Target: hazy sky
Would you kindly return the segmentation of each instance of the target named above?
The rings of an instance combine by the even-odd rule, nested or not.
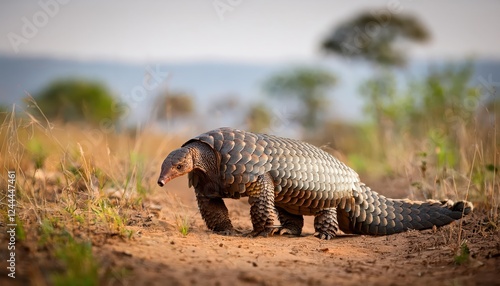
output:
[[[395,6],[404,13],[414,13],[432,32],[432,41],[421,47],[412,47],[411,54],[418,57],[445,58],[473,55],[500,59],[500,1],[393,1],[287,1],[249,0],[143,1],[59,0],[62,4],[55,0],[25,1],[1,1],[0,8],[0,53],[14,55],[17,48],[17,56],[44,55],[76,59],[95,59],[141,61],[156,61],[160,60],[175,61],[217,60],[251,62],[275,62],[308,60],[318,58],[321,54],[318,48],[321,39],[337,24],[364,10],[375,12]],[[47,3],[45,10],[40,3]]]

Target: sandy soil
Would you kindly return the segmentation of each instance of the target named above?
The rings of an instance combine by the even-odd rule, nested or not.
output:
[[[159,190],[146,201],[144,209],[131,211],[127,227],[135,232],[131,240],[113,236],[92,236],[94,254],[100,265],[102,284],[113,285],[363,285],[500,285],[500,239],[498,230],[484,224],[484,214],[478,211],[462,221],[436,230],[414,231],[388,236],[374,237],[370,236],[345,235],[329,241],[319,240],[313,236],[312,218],[307,218],[302,237],[282,236],[250,238],[243,236],[224,236],[212,233],[206,228],[197,211],[193,191],[188,189],[186,179],[180,178],[175,180],[164,189]],[[5,266],[0,269],[0,285],[45,285],[49,271],[55,267],[43,250],[26,242],[18,248],[18,271],[16,280],[6,278]],[[229,200],[227,203],[234,226],[245,234],[251,230],[247,200]],[[466,240],[471,254],[468,262],[459,265],[454,262],[459,242]],[[191,228],[186,237],[182,235],[176,225],[175,218],[180,217],[190,220]],[[1,228],[1,237],[4,242],[5,224]],[[1,252],[4,261],[5,247],[3,241]],[[180,202],[173,205],[172,200]]]

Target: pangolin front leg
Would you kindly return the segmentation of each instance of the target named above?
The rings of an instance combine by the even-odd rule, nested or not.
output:
[[[315,214],[314,224],[315,232],[315,236],[321,239],[329,240],[336,236],[339,229],[339,226],[337,218],[337,212],[336,208],[325,209],[320,211]]]
[[[232,234],[234,231],[229,215],[227,207],[226,207],[222,198],[209,198],[199,194],[196,195],[199,211],[206,224],[209,229],[224,234]]]
[[[292,214],[288,212],[284,209],[279,207],[276,207],[278,213],[278,217],[281,224],[281,227],[277,229],[277,231],[280,235],[287,234],[293,235],[297,235],[297,236],[301,234],[304,223],[304,220],[302,215],[298,215]]]
[[[274,232],[274,220],[273,218],[275,214],[274,197],[274,184],[271,175],[267,173],[258,177],[257,181],[246,186],[246,190],[249,197],[251,219],[253,226],[253,230],[250,234],[250,236],[259,236],[257,235],[268,236]]]

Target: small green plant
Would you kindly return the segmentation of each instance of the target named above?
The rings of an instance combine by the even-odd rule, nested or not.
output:
[[[144,156],[136,152],[132,152],[130,155],[130,161],[132,166],[134,166],[135,176],[135,185],[137,193],[141,198],[144,198],[148,192],[147,188],[143,186],[144,176],[145,178],[145,172],[144,167],[146,159],[145,160]]]
[[[47,158],[48,154],[46,146],[44,146],[42,142],[36,138],[32,138],[28,143],[27,145],[27,149],[31,156],[31,158],[35,166],[35,169],[42,169]]]
[[[443,171],[449,168],[454,168],[457,162],[458,158],[457,151],[457,147],[452,143],[451,138],[446,136],[440,132],[436,130],[430,130],[428,137],[431,141],[434,148],[434,153],[436,157],[436,164],[439,170]]]
[[[74,221],[78,222],[78,223],[82,224],[86,221],[85,220],[84,216],[80,213],[78,207],[77,209],[76,205],[72,204],[65,207],[64,210],[70,214]]]
[[[50,243],[55,232],[55,228],[54,225],[57,225],[58,222],[57,219],[52,219],[44,218],[40,226],[40,230],[41,234],[40,236],[39,243],[40,245],[45,246],[49,244]]]
[[[119,213],[115,206],[110,203],[108,199],[102,198],[97,201],[97,205],[92,207],[92,210],[97,217],[98,220],[105,223],[108,230],[111,234],[117,234],[123,237],[129,238],[133,235],[132,231],[126,229],[127,219]]]
[[[134,151],[129,153],[130,162],[129,163],[129,167],[127,171],[124,183],[116,183],[123,186],[124,191],[124,199],[125,205],[129,206],[130,202],[134,205],[140,205],[146,196],[149,192],[149,188],[144,185],[146,179],[145,162],[147,161],[143,154]]]
[[[94,259],[92,251],[92,246],[90,242],[78,242],[70,235],[68,235],[68,241],[65,243],[57,246],[55,252],[55,256],[62,264],[65,269],[63,273],[53,275],[52,278],[54,285],[97,285],[99,280],[98,277],[98,262]]]
[[[179,231],[183,236],[187,236],[190,230],[191,223],[191,219],[189,218],[187,214],[183,214],[185,215],[176,215],[176,224]]]
[[[60,227],[58,218],[44,218],[41,224],[40,230],[41,234],[39,243],[49,251],[50,255],[54,257],[63,269],[62,271],[54,273],[50,276],[54,285],[97,285],[99,280],[98,270],[99,266],[93,255],[91,242],[85,241],[78,241],[65,229]]]
[[[19,239],[17,240],[22,241],[26,239],[26,232],[23,223],[23,221],[17,217],[16,218],[16,239]]]
[[[459,265],[460,265],[464,264],[468,262],[470,258],[470,251],[467,245],[467,241],[465,239],[461,244],[457,253],[454,258],[455,263]]]

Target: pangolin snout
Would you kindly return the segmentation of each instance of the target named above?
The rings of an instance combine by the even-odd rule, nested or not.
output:
[[[162,187],[165,185],[165,180],[163,178],[159,178],[157,183],[158,183],[159,186]]]

